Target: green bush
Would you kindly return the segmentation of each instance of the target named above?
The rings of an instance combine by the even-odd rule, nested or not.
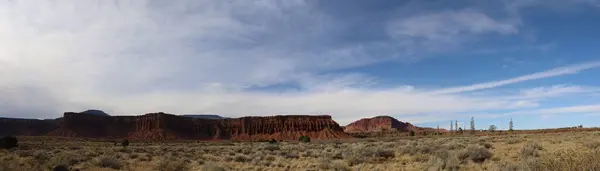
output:
[[[415,132],[412,130],[410,130],[409,135],[410,136],[415,136]]]
[[[276,144],[278,142],[274,139],[273,139],[268,142],[271,144]]]
[[[18,141],[16,137],[12,136],[5,136],[0,139],[0,148],[3,149],[9,149],[18,147]]]
[[[311,141],[310,137],[306,136],[301,136],[299,139],[300,143],[301,142],[307,143]]]

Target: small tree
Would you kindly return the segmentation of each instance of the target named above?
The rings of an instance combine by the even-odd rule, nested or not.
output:
[[[475,124],[474,119],[475,118],[471,117],[470,125],[470,129],[471,133],[470,131],[471,134],[475,134]]]
[[[18,147],[18,141],[16,137],[12,136],[5,136],[0,139],[0,148],[3,149],[9,149]]]
[[[409,136],[415,136],[415,132],[412,130],[409,131]]]
[[[126,147],[129,145],[129,141],[126,139],[121,142],[121,146]]]
[[[511,117],[509,124],[509,132],[512,132],[513,130],[513,122]]]
[[[458,122],[456,119],[454,123],[454,125],[455,123],[454,128],[457,132],[459,129]],[[462,132],[461,131],[461,133],[462,133]]]
[[[299,139],[300,143],[301,142],[307,143],[311,141],[309,137],[307,136],[301,136]]]
[[[490,125],[488,129],[489,132],[495,132],[497,128],[495,125]]]
[[[459,127],[458,129],[458,133],[461,134],[463,134],[463,131],[462,127]]]

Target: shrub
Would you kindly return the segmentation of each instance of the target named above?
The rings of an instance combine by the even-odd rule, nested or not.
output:
[[[274,139],[272,139],[268,142],[271,144],[276,144],[278,142]]]
[[[550,155],[545,155],[541,157],[534,160],[530,160],[527,163],[527,167],[531,170],[594,170],[600,170],[600,162],[598,162],[600,159],[600,150],[589,150],[591,151],[583,150],[585,151],[570,149],[557,151]]]
[[[365,162],[364,159],[354,156],[350,157],[348,157],[347,160],[348,165],[350,166],[354,166]]]
[[[97,166],[104,168],[111,168],[117,170],[121,169],[122,168],[122,164],[117,160],[112,158],[107,157],[103,157],[97,162]]]
[[[585,142],[583,145],[591,149],[596,149],[600,147],[600,142],[598,141],[593,141],[589,142]]]
[[[67,166],[63,165],[58,165],[54,167],[53,167],[52,171],[69,171],[69,168]]]
[[[129,141],[126,139],[124,140],[120,143],[122,145],[120,146],[127,147],[129,145]]]
[[[307,143],[311,141],[310,137],[306,136],[301,136],[299,139],[300,143],[301,142]]]
[[[433,154],[435,154],[433,155],[445,161],[446,160],[450,157],[450,153],[448,149],[442,148],[437,149]]]
[[[244,162],[248,161],[247,157],[242,155],[237,155],[234,157],[234,161],[239,162]]]
[[[536,143],[530,143],[526,144],[522,147],[520,152],[521,156],[526,157],[538,157],[539,155],[539,150],[543,150],[542,146]]]
[[[412,130],[410,130],[409,135],[410,136],[415,136],[415,132]]]
[[[483,142],[479,144],[488,149],[491,149],[493,147],[492,144],[484,142]]]
[[[395,156],[395,155],[394,151],[386,150],[377,150],[374,155],[376,157],[387,158],[385,159],[390,158],[394,158]]]
[[[0,139],[0,148],[5,149],[10,149],[18,147],[18,141],[16,137],[12,136],[5,136]]]
[[[506,139],[506,144],[516,144],[520,143],[524,141],[524,139],[517,137],[513,137],[515,138],[511,138],[507,140]]]
[[[270,161],[275,161],[276,159],[276,157],[272,155],[267,155],[265,158],[265,160]]]
[[[205,164],[202,170],[205,171],[225,171],[225,168],[212,164]]]
[[[462,149],[466,147],[466,146],[464,143],[460,143],[456,141],[452,141],[447,144],[450,151],[451,150]]]
[[[45,152],[47,151],[40,150],[39,151],[35,151],[33,154],[33,158],[37,161],[41,163],[45,163],[49,158],[50,160],[50,156]]]
[[[487,148],[476,145],[471,145],[467,147],[466,151],[468,155],[468,158],[472,160],[473,162],[478,163],[483,163],[486,159],[490,159],[493,155]]]
[[[71,166],[86,160],[87,159],[80,154],[71,152],[62,152],[57,154],[56,154],[47,161],[40,160],[39,162],[43,162],[48,169],[50,169],[56,166],[60,165]]]
[[[351,171],[351,167],[350,169],[349,167],[346,163],[340,162],[332,162],[330,166],[329,166],[332,170],[339,171]]]
[[[185,171],[190,170],[190,169],[186,162],[185,162],[181,160],[169,159],[165,159],[167,160],[162,160],[157,166],[157,170],[164,171]]]
[[[20,156],[21,157],[28,157],[33,156],[33,152],[34,153],[32,150],[19,150],[21,151],[16,151],[16,154]]]
[[[299,158],[299,154],[297,153],[288,153],[284,155],[285,158],[290,159],[298,159]]]

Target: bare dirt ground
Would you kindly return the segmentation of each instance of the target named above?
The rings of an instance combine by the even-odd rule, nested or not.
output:
[[[64,165],[73,169],[98,171],[121,170],[143,171],[154,170],[175,171],[198,170],[347,170],[492,170],[496,171],[513,170],[600,170],[600,132],[574,132],[516,135],[462,136],[450,136],[436,135],[417,137],[404,137],[369,139],[358,139],[339,141],[302,143],[290,142],[280,142],[276,144],[265,142],[182,142],[156,143],[133,142],[127,147],[118,146],[111,142],[107,142],[49,137],[19,137],[20,147],[10,150],[0,150],[0,171],[49,170],[56,165]]]

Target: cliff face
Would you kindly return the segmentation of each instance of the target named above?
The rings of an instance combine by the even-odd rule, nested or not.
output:
[[[60,127],[60,122],[61,124],[62,119],[43,120],[31,119],[24,119],[4,118],[0,118],[0,136],[11,135],[37,136],[44,135]]]
[[[64,122],[61,127],[49,133],[48,135],[59,136],[101,138],[125,138],[143,140],[169,140],[182,139],[205,140],[268,140],[272,139],[281,140],[298,140],[300,136],[304,135],[308,136],[312,139],[328,139],[347,138],[349,137],[330,116],[314,116],[302,115],[259,117],[250,117],[219,119],[207,119],[193,118],[161,113],[155,113],[138,116],[109,116],[87,115],[76,113],[64,113]]]

